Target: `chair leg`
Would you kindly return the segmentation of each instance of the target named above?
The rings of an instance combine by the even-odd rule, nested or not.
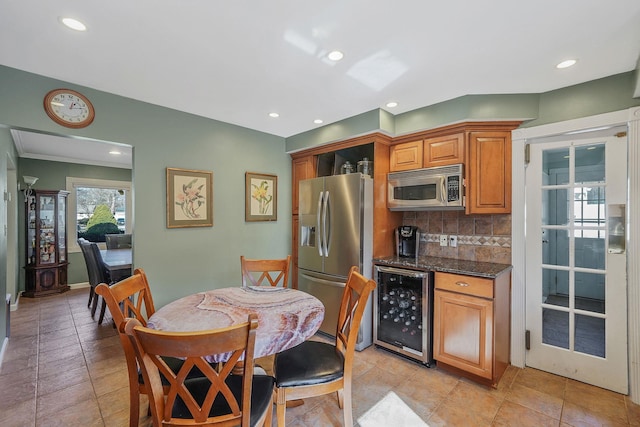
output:
[[[106,301],[103,297],[102,300],[101,309],[98,323],[100,326],[103,321],[105,313],[106,305]]]
[[[87,306],[88,308],[90,307],[95,294],[95,291],[93,286],[90,286],[89,297]]]
[[[139,406],[140,396],[138,392],[131,387],[130,388],[130,420],[129,427],[138,427],[140,414],[139,413]]]
[[[276,409],[277,427],[285,427],[286,400],[286,394],[284,389],[278,388],[276,390]]]
[[[351,398],[351,384],[345,384],[343,390],[340,390],[343,398],[343,405],[342,410],[343,408],[344,422],[344,427],[353,427],[352,401]]]
[[[94,296],[91,309],[91,317],[93,318],[95,314],[97,306],[98,300],[98,295],[96,294],[94,294]]]

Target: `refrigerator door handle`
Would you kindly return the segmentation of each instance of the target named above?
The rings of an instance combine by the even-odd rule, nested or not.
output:
[[[330,195],[329,191],[325,191],[324,209],[323,216],[323,230],[324,252],[324,256],[327,257],[329,256],[329,244],[331,236],[331,215],[330,217],[331,209]]]
[[[323,232],[321,226],[321,217],[323,209],[324,204],[323,199],[324,192],[320,192],[318,197],[317,216],[316,220],[317,222],[317,234],[319,241],[317,245],[319,256],[323,257],[323,241],[322,234]]]
[[[337,287],[344,288],[345,286],[345,282],[333,281],[328,280],[319,278],[317,277],[313,277],[303,273],[300,273],[302,277],[308,280],[320,283]]]

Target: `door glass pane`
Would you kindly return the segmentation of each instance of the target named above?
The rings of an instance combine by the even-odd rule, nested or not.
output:
[[[558,171],[569,171],[569,148],[563,148],[561,149],[547,150],[543,152],[543,162],[542,166],[543,170],[543,180],[547,179]],[[553,184],[567,184],[569,176],[565,173],[559,175],[557,180],[553,179]],[[551,183],[547,181],[542,183],[544,185]]]
[[[542,341],[543,343],[567,349],[569,348],[569,313],[545,308],[543,308],[543,322]]]
[[[605,275],[603,274],[586,273],[582,272],[575,272],[575,308],[598,313],[605,313]]]
[[[542,235],[548,238],[543,238],[542,253],[543,260],[545,264],[563,266],[569,266],[569,234],[568,230],[546,229]]]
[[[543,220],[542,225],[567,225],[569,220],[569,202],[567,194],[568,194],[567,189],[553,189],[549,190],[543,190],[542,199],[547,202],[542,204],[542,209],[546,211],[542,215]]]
[[[604,144],[595,144],[595,145],[575,147],[575,183],[592,182],[605,182],[605,153]]]
[[[575,316],[575,351],[601,357],[605,357],[605,319],[577,314]]]
[[[543,303],[564,307],[569,307],[568,297],[569,295],[569,272],[567,271],[556,270],[543,268],[542,273],[543,280],[542,293],[543,291],[542,300]]]
[[[604,270],[605,266],[605,238],[575,238],[575,266],[578,267],[590,268]]]

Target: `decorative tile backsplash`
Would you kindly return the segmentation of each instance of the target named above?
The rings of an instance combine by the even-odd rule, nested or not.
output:
[[[491,215],[465,215],[463,211],[428,211],[426,212],[405,212],[403,216],[403,224],[417,226],[421,232],[420,255],[453,258],[464,260],[511,264],[511,214]],[[440,238],[443,234],[449,236],[457,236],[457,247],[445,246],[440,246]]]

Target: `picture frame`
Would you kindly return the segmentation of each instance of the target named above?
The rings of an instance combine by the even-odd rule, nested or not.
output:
[[[249,222],[258,221],[277,221],[277,176],[266,174],[250,172],[245,172],[245,221]]]
[[[166,199],[167,211],[166,216],[167,228],[200,227],[213,227],[213,172],[209,171],[172,168],[167,167],[166,171],[167,201]]]

